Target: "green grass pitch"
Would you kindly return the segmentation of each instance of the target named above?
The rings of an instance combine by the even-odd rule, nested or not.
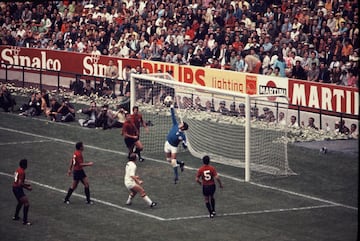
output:
[[[243,178],[243,169],[214,163],[224,184],[224,189],[216,188],[216,207],[218,215],[213,219],[208,218],[200,187],[195,181],[195,172],[202,162],[187,152],[179,153],[179,159],[186,161],[186,169],[180,176],[180,182],[175,186],[172,181],[173,173],[170,165],[165,162],[163,153],[144,153],[146,161],[138,164],[138,172],[144,181],[144,187],[149,196],[159,205],[151,210],[138,195],[131,206],[125,205],[128,193],[123,183],[124,169],[127,155],[125,145],[119,129],[106,130],[81,128],[77,123],[63,124],[48,122],[41,118],[28,118],[9,113],[0,112],[0,234],[1,240],[52,241],[65,240],[139,240],[168,241],[187,240],[246,241],[250,240],[273,241],[291,240],[308,241],[353,241],[357,239],[358,227],[358,157],[335,152],[322,155],[318,151],[290,145],[288,154],[291,168],[299,175],[280,178],[269,178],[260,183],[256,182],[244,183]],[[71,205],[64,205],[63,199],[72,179],[66,175],[68,164],[74,150],[74,143],[81,140],[85,143],[84,157],[86,161],[94,161],[94,166],[84,168],[90,180],[91,195],[96,204],[86,206],[83,188],[81,183],[71,198]],[[11,220],[17,202],[11,191],[12,175],[22,157],[28,159],[27,179],[32,182],[33,192],[27,192],[30,202],[29,220],[34,224],[28,227]]]

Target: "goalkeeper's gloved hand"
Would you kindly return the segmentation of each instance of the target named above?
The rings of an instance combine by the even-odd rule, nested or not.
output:
[[[186,143],[182,143],[183,148],[186,149],[187,149],[187,144]]]

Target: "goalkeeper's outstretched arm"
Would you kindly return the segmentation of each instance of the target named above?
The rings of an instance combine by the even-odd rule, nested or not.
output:
[[[173,125],[178,125],[176,118],[175,113],[174,105],[172,104],[170,107],[172,121]]]

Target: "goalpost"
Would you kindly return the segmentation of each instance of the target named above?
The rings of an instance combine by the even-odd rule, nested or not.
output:
[[[289,167],[287,156],[287,126],[282,126],[274,120],[267,119],[258,112],[260,108],[268,109],[277,115],[279,111],[287,115],[287,99],[274,95],[251,95],[179,82],[168,73],[146,74],[138,74],[132,73],[130,87],[130,110],[134,105],[138,105],[146,120],[150,120],[152,125],[149,135],[140,135],[145,147],[144,152],[157,152],[163,154],[163,147],[167,132],[171,125],[169,106],[164,105],[163,99],[169,95],[173,97],[176,107],[177,117],[189,124],[189,129],[186,133],[190,154],[201,159],[204,155],[209,155],[212,161],[244,168],[245,172],[245,181],[250,181],[251,177],[261,176],[261,174],[274,175],[291,175],[295,173]],[[283,100],[280,102],[269,101],[270,97]],[[222,108],[224,103],[227,110]]]

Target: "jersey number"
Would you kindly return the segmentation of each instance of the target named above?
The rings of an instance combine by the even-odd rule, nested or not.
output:
[[[15,172],[14,175],[14,180],[16,184],[18,181],[18,172]]]
[[[212,177],[210,171],[211,170],[205,170],[203,173],[204,180],[208,181],[212,179]]]

